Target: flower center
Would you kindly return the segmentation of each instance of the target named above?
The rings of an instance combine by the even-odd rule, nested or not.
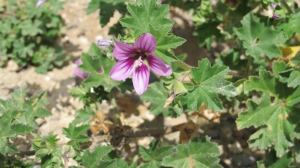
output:
[[[141,66],[143,61],[142,58],[143,57],[139,57],[137,61],[138,68],[139,67]]]
[[[145,63],[144,60],[147,60],[148,53],[140,50],[137,50],[135,54],[133,56],[135,59],[134,67],[137,68],[141,66],[142,66],[143,63]],[[147,66],[147,63],[146,64]]]
[[[148,53],[145,52],[140,50],[137,50],[137,51],[135,55],[139,60],[141,57],[142,60],[146,59],[146,58],[148,54]]]

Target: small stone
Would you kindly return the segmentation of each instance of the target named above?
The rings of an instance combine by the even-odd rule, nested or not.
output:
[[[15,71],[19,69],[19,67],[17,63],[12,60],[9,60],[7,64],[7,65],[6,69],[9,71]]]
[[[25,144],[21,144],[17,146],[17,149],[22,152],[27,151],[28,151],[29,147],[29,146]]]
[[[219,139],[220,138],[220,134],[219,130],[209,130],[205,133],[210,137],[212,138],[210,139]]]
[[[236,154],[238,155],[234,155],[231,157],[232,163],[233,165],[239,167],[250,167],[255,165],[256,161],[256,160],[253,156],[246,154]]]
[[[240,143],[237,141],[232,144],[229,144],[228,147],[230,152],[235,153],[233,154],[241,153],[243,150]]]

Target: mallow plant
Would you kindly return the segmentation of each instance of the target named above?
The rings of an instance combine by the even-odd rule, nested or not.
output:
[[[220,153],[217,143],[213,142],[205,133],[197,133],[199,126],[193,122],[195,113],[206,108],[216,113],[227,114],[229,110],[238,111],[245,109],[236,116],[235,122],[238,130],[254,127],[247,144],[265,152],[265,159],[257,161],[257,167],[295,167],[299,166],[300,112],[300,68],[299,38],[300,30],[298,22],[300,18],[298,4],[293,1],[263,0],[243,1],[222,1],[197,0],[177,1],[167,0],[163,1],[147,0],[125,1],[91,0],[87,9],[88,14],[100,9],[100,24],[105,24],[105,18],[110,18],[112,9],[122,11],[123,16],[114,29],[119,26],[122,31],[113,39],[101,40],[91,46],[89,51],[82,54],[80,60],[76,61],[77,66],[74,70],[74,74],[82,79],[81,83],[70,90],[71,95],[84,103],[84,107],[78,111],[75,119],[67,128],[63,128],[63,134],[71,140],[62,146],[57,145],[58,138],[55,134],[44,137],[34,133],[35,137],[32,141],[32,149],[35,153],[35,157],[43,167],[67,167],[69,158],[74,159],[80,167],[172,167],[176,168],[201,167],[217,168],[221,166],[219,157]],[[129,92],[139,96],[141,100],[151,103],[150,113],[164,117],[185,115],[189,121],[179,127],[174,126],[171,130],[154,128],[133,129],[120,122],[113,122],[102,112],[98,104],[105,101],[114,106],[116,101],[115,92]],[[18,134],[25,135],[31,132],[35,123],[30,122],[34,117],[29,118],[22,114],[28,108],[43,111],[42,115],[30,111],[30,116],[44,117],[50,114],[40,108],[44,103],[34,103],[41,101],[42,96],[38,96],[37,100],[21,98],[18,90],[12,100],[1,101],[1,122],[13,132],[2,131],[0,148],[7,164],[29,164],[15,161],[20,152],[13,148],[10,139]],[[183,55],[175,55],[172,49],[177,48],[187,40],[172,34],[173,21],[167,18],[170,12],[170,4],[189,11],[195,27],[194,35],[198,37],[199,46],[213,50],[212,42],[231,43],[230,49],[218,55],[214,64],[205,58],[198,60],[197,67],[185,64]],[[140,146],[137,150],[133,160],[122,155],[122,151],[127,151],[130,138],[149,136],[162,136],[174,131],[180,131],[180,144],[160,145],[160,139],[152,141],[148,147]],[[93,136],[108,136],[108,145],[96,144],[91,151],[84,143],[95,140],[85,135],[89,129]],[[15,109],[26,108],[18,114],[7,112]],[[120,113],[114,107],[114,113],[118,119]],[[269,15],[264,11],[272,11]],[[202,53],[193,53],[197,56]],[[152,74],[154,79],[150,80]],[[186,138],[182,138],[183,133]]]

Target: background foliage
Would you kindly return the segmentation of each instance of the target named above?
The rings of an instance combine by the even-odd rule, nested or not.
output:
[[[70,158],[74,159],[79,166],[90,167],[140,167],[144,168],[169,167],[221,167],[219,156],[220,152],[216,143],[211,142],[210,138],[206,136],[194,137],[199,128],[192,121],[204,107],[216,113],[229,113],[223,107],[236,111],[247,109],[239,113],[235,121],[238,130],[253,127],[255,131],[250,135],[248,141],[249,145],[265,151],[265,159],[257,162],[257,167],[292,167],[299,165],[299,141],[300,69],[300,51],[294,48],[299,46],[299,27],[296,20],[300,20],[300,11],[296,3],[292,1],[261,0],[245,1],[241,0],[231,1],[224,0],[214,1],[207,0],[167,1],[148,0],[124,1],[91,0],[87,8],[87,15],[99,9],[99,23],[103,26],[107,24],[114,11],[118,10],[123,16],[117,27],[122,27],[119,32],[113,27],[111,32],[118,33],[115,39],[131,45],[139,36],[145,33],[152,33],[157,42],[155,54],[165,62],[172,66],[173,74],[167,77],[155,76],[155,80],[149,85],[148,89],[140,98],[144,101],[151,103],[150,112],[157,116],[170,117],[177,117],[184,114],[189,121],[179,129],[180,134],[186,133],[187,138],[182,143],[168,146],[160,145],[159,137],[150,143],[149,147],[140,146],[137,151],[136,157],[131,160],[125,160],[119,153],[126,149],[127,139],[142,135],[149,136],[150,132],[144,131],[139,132],[119,122],[113,122],[106,116],[100,112],[97,103],[105,101],[112,105],[116,102],[115,92],[133,91],[131,80],[121,81],[115,81],[110,78],[110,71],[116,62],[112,53],[114,45],[108,46],[104,51],[93,43],[88,52],[81,55],[82,64],[79,68],[90,75],[79,85],[71,89],[70,93],[84,103],[84,107],[77,112],[77,117],[67,128],[63,128],[62,133],[70,140],[61,147],[57,145],[58,138],[55,134],[43,137],[33,132],[35,137],[32,141],[32,149],[43,167],[54,167],[65,166]],[[2,127],[7,129],[0,131],[1,139],[0,150],[6,164],[16,164],[25,165],[29,163],[17,161],[19,152],[9,141],[16,135],[24,135],[35,130],[36,124],[34,119],[49,116],[49,112],[41,107],[45,104],[43,92],[40,96],[26,99],[26,90],[20,89],[13,93],[11,100],[0,100],[0,123]],[[199,60],[196,67],[191,66],[184,63],[184,56],[176,56],[172,49],[184,44],[186,40],[171,33],[174,22],[166,17],[170,12],[170,5],[177,6],[190,12],[195,26],[194,34],[198,39],[198,45],[210,51],[213,47],[213,43],[230,43],[229,48],[226,52],[220,54],[214,63],[206,59]],[[93,135],[100,134],[109,136],[109,145],[97,145],[92,151],[84,145],[91,139],[84,134],[90,129]],[[26,27],[19,32],[23,35],[38,34],[42,29],[26,32]],[[264,10],[271,10],[272,15],[265,15]],[[276,8],[271,7],[272,3],[278,4]],[[280,17],[274,17],[274,13],[279,13]],[[116,109],[114,114],[119,117]],[[36,16],[37,9],[32,16]]]
[[[0,67],[5,66],[8,60],[11,59],[15,61],[20,67],[31,65],[37,66],[36,71],[39,73],[45,73],[53,68],[54,66],[59,67],[63,65],[63,63],[69,59],[64,53],[61,46],[58,45],[58,40],[61,36],[63,32],[63,23],[62,18],[58,15],[58,11],[62,9],[63,2],[59,1],[50,1],[49,4],[45,4],[38,8],[35,7],[36,1],[11,0],[9,1],[5,1],[0,8],[0,28],[1,26],[0,35],[1,44],[0,47]]]

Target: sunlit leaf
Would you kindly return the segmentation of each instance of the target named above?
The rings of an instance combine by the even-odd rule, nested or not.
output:
[[[189,104],[188,105],[189,109],[198,110],[203,102],[206,104],[207,108],[211,109],[215,111],[221,111],[223,107],[221,101],[218,97],[218,93],[219,94],[230,97],[235,96],[236,92],[235,88],[232,83],[224,79],[227,74],[229,70],[228,67],[216,64],[217,65],[212,66],[208,59],[204,59],[198,62],[198,68],[192,68],[191,73],[196,84],[195,89],[191,93],[187,95]]]

